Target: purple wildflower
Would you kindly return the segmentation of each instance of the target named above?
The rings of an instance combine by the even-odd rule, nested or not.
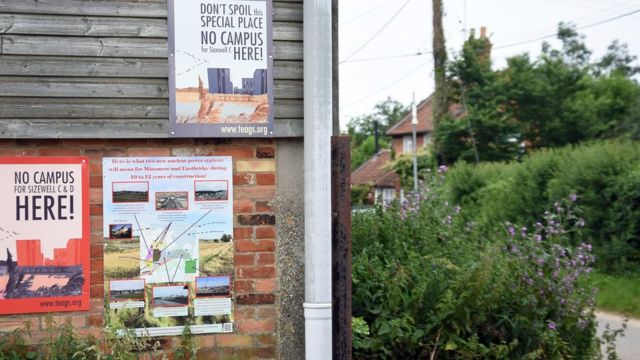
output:
[[[550,321],[548,325],[548,328],[552,330],[555,330],[557,326],[555,322],[551,321]]]
[[[569,195],[570,200],[573,202],[575,202],[576,201],[578,196],[576,195],[578,194],[573,193]]]

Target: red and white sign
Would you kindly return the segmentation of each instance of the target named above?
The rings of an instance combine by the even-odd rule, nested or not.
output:
[[[90,273],[89,188],[88,159],[84,157],[17,157],[13,158],[0,158],[0,209],[0,314],[13,314],[88,310],[90,305],[89,290]]]

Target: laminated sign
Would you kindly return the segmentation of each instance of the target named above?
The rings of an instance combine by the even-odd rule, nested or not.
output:
[[[179,137],[273,137],[272,11],[271,0],[168,0],[169,24],[169,57],[170,135]]]
[[[232,298],[233,254],[233,211],[232,162],[230,157],[133,157],[129,158],[103,158],[104,187],[103,192],[105,299],[105,310],[111,314],[110,318],[134,330],[140,335],[177,335],[182,333],[184,324],[190,324],[192,333],[229,332],[233,330]]]
[[[89,273],[90,256],[88,159],[83,157],[21,157],[17,158],[0,158],[0,246],[0,314],[13,314],[88,310],[90,305],[89,290]]]

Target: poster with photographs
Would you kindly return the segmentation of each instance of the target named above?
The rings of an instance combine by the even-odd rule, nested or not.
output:
[[[108,303],[105,307],[112,319],[142,335],[161,336],[182,334],[184,324],[189,323],[193,333],[229,332],[233,330],[232,297],[233,251],[233,213],[232,158],[223,157],[139,157],[103,159],[103,195],[105,290]]]
[[[90,252],[88,159],[84,157],[6,157],[0,159],[0,212],[0,314],[16,314],[88,310],[90,305],[89,280]]]
[[[272,5],[270,0],[169,0],[168,6],[169,24],[169,65],[170,135],[179,137],[273,137],[273,107]]]

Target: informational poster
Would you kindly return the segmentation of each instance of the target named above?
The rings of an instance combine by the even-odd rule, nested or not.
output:
[[[16,314],[88,310],[90,306],[89,290],[90,256],[88,159],[84,157],[17,157],[13,158],[0,158],[0,242],[0,314]]]
[[[170,135],[178,137],[273,137],[273,105],[272,7],[271,0],[168,0],[169,22]]]
[[[105,306],[112,318],[141,335],[158,336],[181,334],[186,323],[194,333],[232,332],[233,328],[232,299],[233,251],[233,211],[232,158],[224,157],[149,157],[103,158],[103,195],[105,290],[108,302]]]

